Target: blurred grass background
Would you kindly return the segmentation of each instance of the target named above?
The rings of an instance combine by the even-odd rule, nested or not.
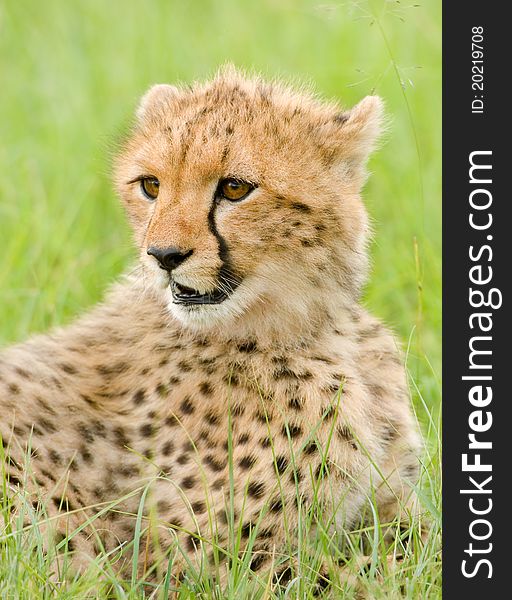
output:
[[[435,415],[438,407],[441,348],[441,169],[440,165],[441,87],[441,0],[426,0],[421,6],[386,0],[323,2],[312,0],[264,0],[257,2],[234,0],[160,1],[44,0],[3,0],[0,4],[0,232],[0,345],[20,340],[30,334],[70,320],[100,299],[106,287],[124,269],[133,253],[128,229],[108,178],[111,146],[125,129],[140,95],[154,82],[188,81],[209,76],[225,61],[269,75],[311,81],[320,93],[351,106],[368,93],[379,93],[385,100],[392,124],[383,147],[371,161],[372,176],[363,194],[377,231],[372,247],[373,273],[365,297],[367,305],[397,331],[408,350],[408,364],[416,389]]]

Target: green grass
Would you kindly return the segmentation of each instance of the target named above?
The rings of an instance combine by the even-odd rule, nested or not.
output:
[[[370,161],[372,176],[363,193],[377,233],[372,247],[373,273],[364,298],[367,306],[396,330],[406,349],[413,401],[424,432],[426,448],[420,493],[433,527],[425,545],[412,535],[414,549],[407,547],[406,557],[397,570],[379,578],[375,561],[366,583],[376,597],[392,597],[401,587],[408,598],[440,598],[439,537],[440,486],[441,238],[440,167],[441,85],[440,0],[427,0],[420,6],[383,0],[340,1],[331,3],[303,0],[129,1],[4,0],[0,5],[0,171],[0,239],[0,346],[25,338],[28,334],[67,322],[100,299],[107,285],[120,274],[133,256],[129,231],[109,181],[110,148],[122,133],[141,94],[150,84],[207,77],[225,60],[273,76],[308,80],[327,97],[339,97],[348,107],[370,92],[383,96],[392,125],[382,148]],[[58,587],[48,581],[50,558],[43,553],[34,527],[23,534],[13,533],[0,538],[0,596],[8,598],[107,598],[140,598],[143,588],[118,583],[109,565],[113,558],[97,562],[106,583],[100,585],[94,571]],[[291,586],[287,598],[307,598],[307,567],[315,568],[314,556],[330,556],[335,551],[321,527],[314,544],[308,540],[299,581]],[[253,585],[246,576],[248,565],[235,563],[229,575],[226,598],[273,598],[265,583]],[[213,596],[207,576],[191,576],[182,593],[186,597]],[[369,551],[382,556],[382,539],[378,528],[353,534],[351,541],[357,546],[361,537],[369,537]],[[306,515],[299,536],[308,539],[309,523]]]
[[[407,529],[397,520],[386,524],[380,521],[372,497],[366,520],[352,531],[333,533],[333,513],[326,503],[338,506],[343,503],[337,483],[329,477],[328,454],[336,420],[332,418],[330,434],[323,446],[316,436],[318,426],[313,425],[304,446],[314,440],[323,457],[320,475],[310,473],[313,492],[311,502],[303,505],[296,478],[298,525],[292,529],[284,516],[286,544],[273,554],[271,574],[258,575],[252,572],[253,546],[270,510],[268,503],[256,518],[250,513],[245,516],[243,506],[236,518],[232,509],[234,484],[232,437],[228,434],[229,487],[225,501],[228,541],[223,544],[218,543],[216,515],[219,507],[212,505],[208,489],[208,479],[199,462],[199,472],[204,483],[210,534],[183,530],[195,538],[201,563],[200,568],[190,563],[190,556],[177,543],[164,553],[157,564],[160,574],[156,582],[149,578],[155,566],[144,565],[144,551],[139,561],[126,554],[132,550],[135,558],[146,546],[148,536],[155,542],[159,538],[156,517],[144,504],[151,493],[152,480],[129,494],[140,494],[139,506],[133,516],[135,523],[133,540],[122,548],[100,552],[85,574],[76,576],[70,567],[70,556],[75,538],[84,526],[68,531],[66,537],[56,540],[51,534],[40,531],[39,525],[53,521],[47,513],[45,497],[36,507],[24,493],[25,482],[31,478],[29,452],[24,467],[24,484],[15,497],[8,499],[5,489],[0,504],[0,516],[5,524],[0,543],[0,598],[108,598],[123,599],[156,598],[164,600],[171,590],[181,599],[204,598],[313,599],[323,581],[329,581],[328,590],[322,598],[356,598],[355,592],[364,588],[374,598],[440,598],[438,553],[440,521],[436,504],[436,481],[430,478],[429,469],[423,469],[418,488],[424,499],[429,527],[426,540],[419,536],[426,517],[414,518]],[[101,546],[101,531],[94,527],[96,518],[110,511],[125,511],[118,505],[124,497],[114,502],[95,505],[97,511],[84,523],[93,527],[95,537]],[[181,557],[189,564],[182,584],[178,588],[170,576],[173,564]],[[292,559],[291,576],[280,587],[272,577],[288,565]],[[289,468],[281,475],[287,483],[296,461],[290,436],[291,459]],[[247,519],[253,522],[244,552],[242,528]],[[122,579],[115,569],[123,561],[127,561],[128,576]],[[14,499],[19,507],[13,523],[10,519]],[[282,485],[280,479],[269,497],[279,495]],[[0,464],[3,464],[3,449],[0,443]],[[221,589],[217,584],[225,574]],[[208,560],[213,550],[214,561]],[[343,398],[341,389],[337,401]]]

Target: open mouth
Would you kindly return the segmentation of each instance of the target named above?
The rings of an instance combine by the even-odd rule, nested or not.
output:
[[[174,303],[184,305],[196,305],[219,304],[223,302],[228,297],[226,293],[219,289],[206,293],[201,293],[198,291],[188,287],[179,284],[172,280],[171,285],[171,289]]]

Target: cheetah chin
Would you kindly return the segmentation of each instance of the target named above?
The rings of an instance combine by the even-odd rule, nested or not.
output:
[[[234,289],[225,290],[218,288],[204,292],[193,287],[171,280],[164,290],[166,307],[171,316],[184,326],[192,330],[204,332],[213,329],[217,326],[223,328],[227,323],[239,318],[246,313],[254,301],[252,292],[244,286],[238,286]]]

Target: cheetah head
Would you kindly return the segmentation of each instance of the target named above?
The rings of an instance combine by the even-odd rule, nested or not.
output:
[[[367,216],[359,195],[365,179],[365,163],[379,133],[382,108],[380,98],[369,96],[347,112],[334,103],[321,102],[309,93],[241,74],[229,66],[208,83],[181,88],[168,85],[155,85],[144,96],[137,111],[134,127],[116,162],[116,185],[134,229],[145,277],[163,294],[172,315],[186,326],[205,329],[251,319],[255,324],[274,319],[281,324],[284,310],[299,325],[335,309],[337,304],[358,295],[366,273]]]

